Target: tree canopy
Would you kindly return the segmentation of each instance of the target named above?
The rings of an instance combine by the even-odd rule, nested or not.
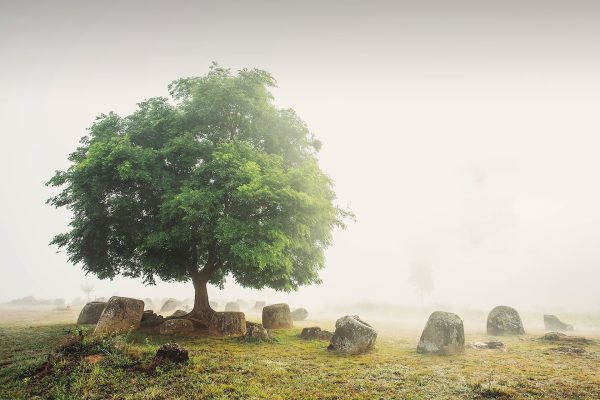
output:
[[[343,227],[343,219],[352,214],[336,206],[332,180],[320,170],[316,157],[321,145],[294,111],[275,107],[270,89],[276,84],[270,73],[256,69],[244,69],[235,73],[213,64],[206,76],[179,79],[168,86],[171,98],[156,97],[140,102],[136,111],[124,118],[112,112],[100,115],[83,138],[80,146],[68,157],[72,165],[65,171],[57,171],[47,184],[61,188],[61,192],[47,201],[56,207],[65,207],[72,212],[69,231],[56,235],[52,243],[66,249],[70,261],[101,278],[112,278],[118,275],[140,278],[152,285],[157,278],[167,281],[187,281],[203,273],[208,282],[222,287],[226,276],[232,276],[241,286],[289,291],[304,285],[319,282],[318,272],[324,265],[324,249],[331,245],[333,227]]]

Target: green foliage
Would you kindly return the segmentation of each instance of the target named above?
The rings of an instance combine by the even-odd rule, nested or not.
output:
[[[168,281],[187,281],[193,272],[208,266],[211,283],[222,286],[227,275],[231,275],[240,285],[257,288],[269,287],[279,290],[294,290],[301,285],[319,282],[318,271],[324,266],[324,249],[331,244],[333,227],[343,227],[342,219],[352,215],[334,205],[335,197],[331,180],[320,170],[315,155],[321,146],[293,110],[274,107],[270,90],[276,83],[266,71],[244,69],[235,74],[214,64],[206,76],[176,80],[169,87],[172,99],[154,98],[142,102],[133,114],[123,118],[113,113],[99,116],[70,158],[71,166],[65,171],[58,171],[48,183],[63,190],[48,202],[57,207],[65,207],[73,213],[69,231],[56,236],[52,243],[66,249],[71,262],[81,264],[84,270],[103,278],[112,278],[119,274],[142,278],[150,285],[158,278]]]

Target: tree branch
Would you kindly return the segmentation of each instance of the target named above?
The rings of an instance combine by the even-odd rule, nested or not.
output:
[[[222,264],[214,254],[213,252],[209,252],[208,260],[205,266],[198,272],[198,276],[204,279],[208,280],[216,270],[220,268]]]

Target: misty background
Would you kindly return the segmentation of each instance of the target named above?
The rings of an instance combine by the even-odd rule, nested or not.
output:
[[[268,300],[315,307],[323,304],[365,302],[411,305],[446,305],[487,309],[500,303],[552,313],[562,310],[597,312],[600,308],[600,173],[598,108],[600,104],[600,5],[591,1],[434,1],[402,2],[336,1],[326,2],[58,1],[47,2],[3,0],[0,4],[0,100],[1,144],[0,302],[31,294],[38,298],[86,298],[80,287],[84,282],[96,285],[92,296],[193,297],[192,283],[162,283],[147,287],[137,280],[100,281],[68,263],[66,254],[48,245],[54,235],[65,230],[70,215],[43,203],[56,191],[43,186],[56,170],[68,168],[67,157],[99,113],[113,111],[126,116],[145,98],[168,95],[166,85],[177,78],[205,74],[212,60],[232,69],[257,67],[269,71],[279,81],[274,93],[278,106],[294,108],[324,145],[319,157],[322,169],[334,180],[339,204],[350,208],[358,217],[345,231],[337,231],[322,274],[323,283],[290,294],[243,289],[230,280],[223,291],[208,289],[212,298]],[[415,283],[421,275],[429,276],[429,291]]]

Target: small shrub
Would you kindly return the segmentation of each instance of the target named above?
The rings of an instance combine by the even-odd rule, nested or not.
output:
[[[237,338],[237,342],[238,341],[242,343],[258,344],[265,343],[276,343],[280,341],[276,338],[277,337],[271,336],[267,338],[264,338],[249,336],[244,335]]]
[[[488,377],[485,382],[478,382],[472,385],[471,386],[474,392],[478,394],[480,398],[506,399],[513,397],[513,392],[506,388],[501,387],[495,383],[493,373],[491,373]]]

